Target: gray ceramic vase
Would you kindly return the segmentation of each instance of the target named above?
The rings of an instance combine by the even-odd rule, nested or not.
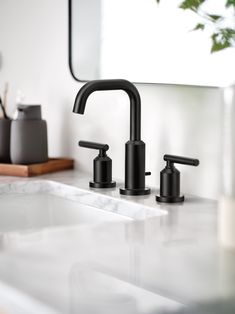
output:
[[[11,131],[11,135],[10,152],[11,160],[13,164],[29,164],[42,163],[48,161],[47,131],[47,126],[46,121],[41,119],[41,105],[19,105],[17,109],[18,109],[18,118],[12,122]]]
[[[10,119],[0,118],[0,163],[10,163],[10,141],[11,125],[11,121]]]

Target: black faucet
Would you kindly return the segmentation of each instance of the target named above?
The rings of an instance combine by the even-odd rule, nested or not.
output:
[[[114,90],[124,90],[128,95],[130,99],[130,139],[125,146],[125,187],[120,189],[120,193],[124,195],[145,195],[150,193],[150,189],[145,187],[145,176],[151,173],[145,173],[145,143],[141,139],[141,101],[139,93],[136,87],[130,81],[119,79],[113,79],[111,80],[96,80],[86,83],[79,91],[76,97],[73,110],[74,113],[84,114],[86,103],[89,95],[95,91]]]

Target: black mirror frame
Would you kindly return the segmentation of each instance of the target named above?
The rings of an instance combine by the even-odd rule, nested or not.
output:
[[[88,81],[85,80],[81,80],[76,77],[73,71],[72,62],[72,0],[68,0],[68,59],[70,72],[73,78],[78,82],[84,83]]]

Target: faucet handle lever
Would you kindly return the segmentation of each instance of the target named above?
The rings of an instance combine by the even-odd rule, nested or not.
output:
[[[168,164],[176,163],[181,164],[194,166],[198,166],[199,164],[199,160],[197,159],[190,158],[186,157],[171,155],[165,154],[163,158],[165,162],[166,160]]]
[[[84,141],[79,141],[78,145],[81,147],[93,149],[95,149],[99,150],[100,155],[104,156],[107,150],[108,152],[109,146],[107,144],[103,144],[94,142]]]

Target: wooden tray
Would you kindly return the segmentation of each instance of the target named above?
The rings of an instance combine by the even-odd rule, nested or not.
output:
[[[74,166],[74,162],[72,159],[60,158],[52,158],[47,161],[49,162],[47,162],[38,164],[25,165],[11,164],[6,164],[0,163],[0,175],[12,176],[27,177],[35,176],[59,171],[68,169],[72,169]]]

